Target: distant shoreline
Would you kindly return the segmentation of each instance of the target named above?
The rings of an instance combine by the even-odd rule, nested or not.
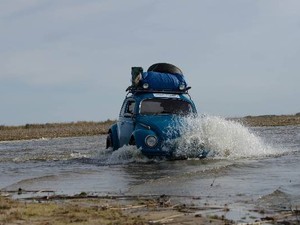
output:
[[[285,126],[300,125],[300,113],[298,113],[294,115],[267,115],[253,116],[249,116],[238,118],[231,118],[228,120],[232,120],[237,121],[241,123],[246,126],[252,127],[275,126]]]
[[[57,123],[35,124],[29,124],[18,126],[0,126],[0,141],[26,140],[33,139],[51,138],[66,137],[88,136],[99,135],[107,133],[109,127],[116,121],[109,120],[102,122],[90,122],[82,121],[78,122],[62,123]]]
[[[0,125],[0,141],[24,140],[35,139],[65,137],[88,136],[99,135],[106,134],[110,126],[116,121],[112,120],[108,120],[103,122],[88,122],[84,121],[67,123],[57,123],[35,124],[28,124],[20,126],[8,126]],[[249,116],[238,118],[229,118],[227,119],[239,122],[246,126],[250,127],[265,126],[279,126],[300,125],[300,113],[293,115],[269,115],[253,116]]]

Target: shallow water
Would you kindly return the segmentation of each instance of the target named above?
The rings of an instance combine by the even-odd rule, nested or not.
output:
[[[30,195],[36,195],[41,191],[52,191],[56,194],[77,194],[83,192],[100,195],[112,194],[123,195],[167,195],[175,197],[178,201],[201,206],[206,205],[227,206],[232,209],[226,214],[227,218],[242,222],[254,220],[256,216],[254,212],[249,215],[249,209],[260,208],[267,210],[290,210],[300,206],[300,162],[300,126],[272,127],[247,128],[237,123],[211,116],[204,118],[189,119],[189,124],[183,132],[186,136],[181,140],[176,140],[182,143],[178,148],[178,154],[188,155],[192,151],[189,144],[194,142],[196,138],[212,151],[207,159],[194,159],[171,161],[160,159],[149,159],[143,156],[136,148],[127,146],[117,151],[105,150],[105,136],[82,137],[0,142],[0,190],[5,191],[16,191],[20,188],[27,191],[32,191]],[[214,214],[223,213],[217,210]],[[26,197],[25,193],[18,197]]]

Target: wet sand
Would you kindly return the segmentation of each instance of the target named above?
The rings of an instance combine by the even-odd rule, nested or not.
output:
[[[3,197],[0,198],[0,223],[3,224],[89,224],[184,224],[229,224],[231,221],[227,221],[223,218],[213,217],[202,217],[197,208],[185,205],[172,204],[167,196],[159,197],[118,197],[108,196],[104,197],[74,196],[65,197],[61,196],[54,196],[50,199],[44,198],[18,201]]]
[[[224,207],[217,207],[207,204],[202,207],[197,206],[177,203],[170,197],[165,195],[161,196],[89,196],[85,193],[73,196],[67,196],[47,195],[39,197],[18,200],[14,200],[6,193],[1,193],[0,200],[0,224],[10,224],[14,225],[19,224],[80,224],[210,224],[214,225],[225,224],[236,224],[236,222],[225,219],[226,214],[231,210],[225,204]],[[252,224],[300,224],[300,210],[290,211],[286,210],[279,212],[267,212],[261,211],[255,213],[266,214]],[[220,212],[217,214],[206,214],[209,210]]]

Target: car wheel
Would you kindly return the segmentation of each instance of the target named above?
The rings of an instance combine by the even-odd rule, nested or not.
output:
[[[111,148],[113,148],[113,140],[112,133],[110,133],[107,135],[106,144],[106,149]]]
[[[136,143],[134,137],[131,137],[130,142],[129,140],[129,145],[136,145]]]
[[[156,63],[149,67],[147,71],[150,72],[150,71],[157,72],[165,73],[178,74],[183,75],[182,71],[177,67],[174,65],[167,63]]]

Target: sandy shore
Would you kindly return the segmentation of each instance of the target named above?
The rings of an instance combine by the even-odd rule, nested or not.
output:
[[[0,141],[20,140],[33,139],[47,138],[66,137],[85,136],[105,134],[107,133],[108,129],[115,121],[108,120],[103,122],[83,122],[61,123],[34,124],[28,124],[21,126],[8,126],[0,125]],[[239,118],[227,118],[230,120],[234,120],[240,122],[246,126],[281,126],[296,125],[300,125],[300,113],[295,115],[276,115],[254,116],[250,116]]]

